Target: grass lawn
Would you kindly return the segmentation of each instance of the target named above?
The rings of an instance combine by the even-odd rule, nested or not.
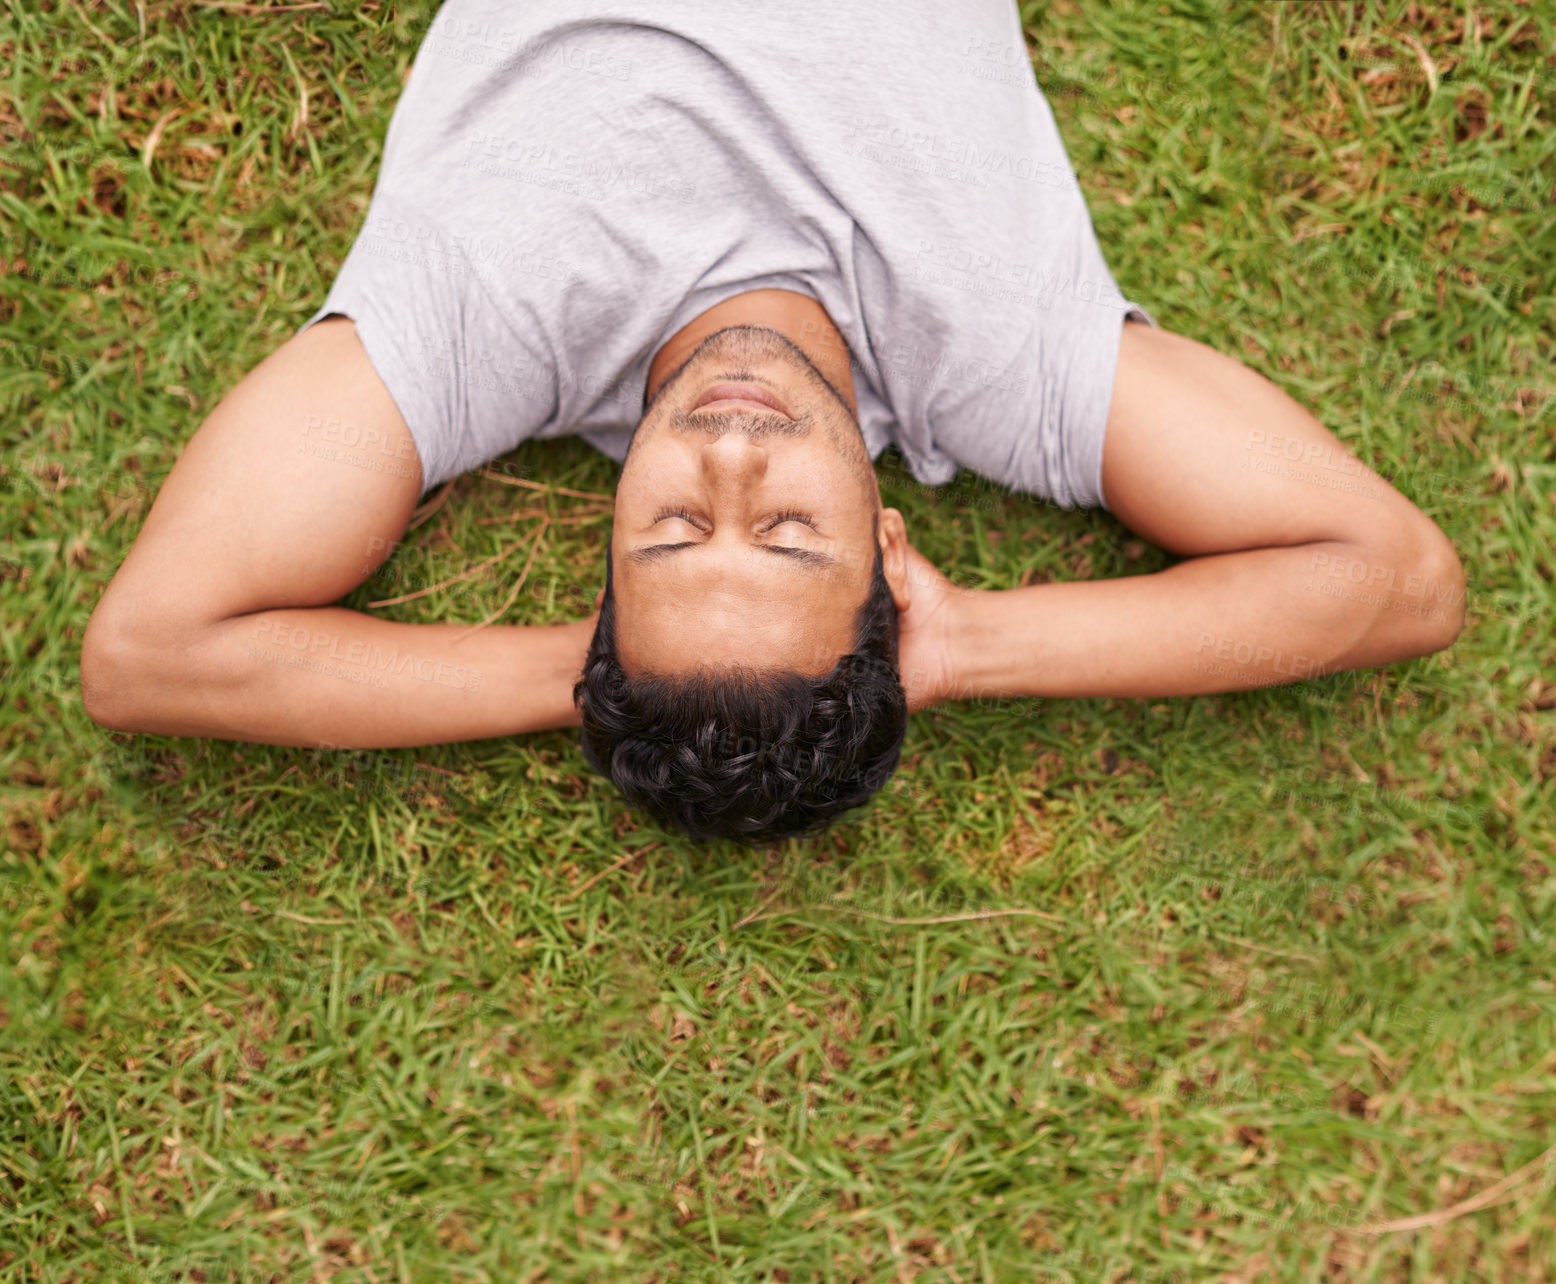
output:
[[[1468,567],[1469,623],[1456,647],[1424,661],[1226,697],[951,706],[913,719],[898,776],[857,818],[816,843],[702,848],[642,822],[589,774],[571,735],[356,754],[108,734],[86,718],[77,687],[81,631],[183,445],[218,399],[315,309],[363,220],[387,122],[433,7],[413,4],[7,3],[0,96],[0,536],[0,808],[0,1279],[24,1281],[517,1281],[1550,1280],[1556,1249],[1556,988],[1551,933],[1556,775],[1556,413],[1552,413],[1556,11],[1540,3],[1061,2],[1024,9],[1031,46],[1120,286],[1167,325],[1238,356],[1291,392],[1446,529]],[[395,619],[476,621],[500,604],[535,551],[507,622],[571,619],[591,608],[610,522],[604,506],[555,489],[610,494],[615,465],[577,441],[523,447],[486,476],[466,475],[350,604],[360,607],[437,585],[507,549],[492,570],[375,611]],[[1167,561],[1101,512],[1067,512],[970,480],[930,492],[888,454],[878,471],[919,547],[963,582],[989,586],[1149,572]],[[1007,75],[1007,61],[971,40],[944,75]]]

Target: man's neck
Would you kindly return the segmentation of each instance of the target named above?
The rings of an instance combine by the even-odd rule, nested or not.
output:
[[[700,314],[672,336],[657,353],[650,367],[646,399],[651,402],[663,383],[688,359],[702,341],[718,330],[741,325],[761,326],[777,331],[799,348],[844,399],[852,413],[858,415],[848,345],[820,303],[796,292],[765,288],[737,295]]]

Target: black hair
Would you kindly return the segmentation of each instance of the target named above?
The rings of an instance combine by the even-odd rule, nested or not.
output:
[[[762,671],[742,666],[677,675],[628,675],[619,662],[609,554],[601,613],[574,699],[582,713],[581,748],[591,768],[610,778],[629,802],[700,841],[727,837],[752,844],[819,833],[838,815],[865,802],[895,770],[906,728],[907,705],[897,670],[898,615],[877,542],[872,584],[855,620],[853,648],[824,677],[810,678],[792,670]]]

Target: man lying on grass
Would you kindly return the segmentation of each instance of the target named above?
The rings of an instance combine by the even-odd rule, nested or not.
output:
[[[498,0],[450,0],[420,51],[391,125],[368,219],[329,294],[307,325],[230,391],[188,444],[91,621],[82,652],[88,711],[107,728],[313,746],[389,747],[579,726],[586,758],[636,804],[695,835],[758,839],[816,831],[881,786],[896,764],[908,711],[964,697],[1168,696],[1246,688],[1425,655],[1453,642],[1462,620],[1462,568],[1439,529],[1281,391],[1234,360],[1160,328],[1114,286],[1047,104],[1033,81],[963,75],[983,51],[1025,50],[1017,12],[1007,4],[846,5],[501,4]],[[423,492],[528,440],[577,432],[622,462],[598,616],[563,626],[484,628],[386,622],[332,605],[368,577],[399,540]],[[1158,574],[987,592],[960,591],[911,547],[900,513],[882,504],[870,461],[894,444],[921,482],[945,483],[961,468],[1065,506],[1103,505],[1132,530],[1185,560]]]

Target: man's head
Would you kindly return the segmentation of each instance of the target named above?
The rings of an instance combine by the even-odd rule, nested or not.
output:
[[[582,712],[584,754],[629,800],[699,838],[734,837],[754,841],[815,832],[878,789],[894,769],[906,723],[906,703],[896,671],[897,611],[906,605],[906,537],[899,513],[882,507],[867,450],[849,405],[800,350],[775,330],[738,325],[710,334],[658,390],[634,436],[620,479],[601,615],[576,695]]]

